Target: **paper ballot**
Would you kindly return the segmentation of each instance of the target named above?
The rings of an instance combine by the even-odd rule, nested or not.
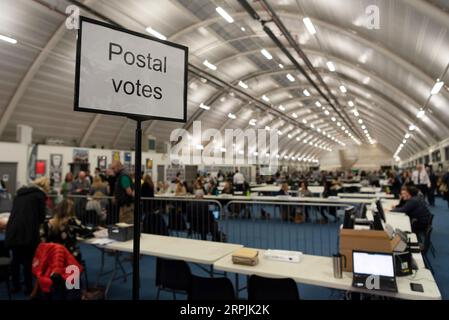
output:
[[[296,263],[299,263],[303,254],[302,252],[293,251],[279,250],[266,250],[263,255],[265,259],[280,261]]]

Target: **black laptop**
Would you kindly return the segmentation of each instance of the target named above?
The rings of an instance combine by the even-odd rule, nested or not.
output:
[[[379,291],[398,292],[395,275],[394,255],[387,253],[367,252],[359,251],[353,251],[353,287]]]

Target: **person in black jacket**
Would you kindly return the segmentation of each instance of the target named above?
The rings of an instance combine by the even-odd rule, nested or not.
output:
[[[143,179],[143,183],[141,187],[141,197],[144,198],[154,198],[154,190],[155,192],[154,184],[150,175],[146,174]],[[145,214],[148,213],[153,213],[150,211],[154,211],[153,202],[153,200],[148,200],[146,199],[141,201],[143,201],[143,211]]]
[[[427,172],[429,177],[430,183],[430,188],[429,188],[427,196],[428,200],[430,206],[433,207],[435,206],[435,193],[437,186],[437,177],[434,172],[432,166],[428,166],[427,168]]]
[[[394,196],[395,199],[400,199],[401,183],[399,179],[398,176],[395,172],[390,172],[389,175],[389,184],[391,184],[391,192]]]
[[[186,211],[187,213],[187,220],[190,224],[191,232],[198,233],[201,237],[202,240],[207,240],[207,235],[211,233],[212,241],[222,242],[225,240],[225,236],[219,229],[218,223],[215,219],[214,215],[210,212],[209,207],[209,203],[206,201],[199,201],[192,204],[194,205],[188,207]],[[195,196],[196,200],[202,200],[204,196],[203,190],[197,190]]]
[[[36,180],[29,186],[23,187],[18,190],[14,200],[11,214],[6,228],[5,241],[5,245],[11,249],[13,256],[11,266],[12,272],[13,292],[18,292],[21,290],[20,283],[20,268],[23,267],[23,273],[25,284],[25,294],[30,294],[33,288],[32,283],[32,260],[34,256],[35,250],[40,241],[40,237],[39,233],[40,225],[44,222],[46,214],[46,194],[50,188],[50,182],[48,178],[44,177]]]
[[[430,221],[431,214],[423,198],[417,195],[416,187],[410,186],[404,186],[401,191],[401,203],[390,211],[395,212],[400,212],[404,213],[409,216],[412,221],[412,231],[417,234],[422,234],[427,228]]]

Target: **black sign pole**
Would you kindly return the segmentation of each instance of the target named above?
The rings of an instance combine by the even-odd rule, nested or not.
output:
[[[141,197],[141,169],[142,147],[141,141],[142,137],[142,131],[141,127],[142,119],[134,118],[136,120],[135,151],[135,171],[134,194],[134,226],[133,249],[133,300],[139,300],[140,294],[140,239],[141,227],[140,229],[141,221],[141,207],[140,203]]]

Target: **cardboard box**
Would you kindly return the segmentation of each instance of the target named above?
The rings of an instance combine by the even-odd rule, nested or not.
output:
[[[258,258],[258,251],[253,249],[245,248],[241,248],[233,253],[232,256],[232,260],[234,264],[239,264],[253,266],[257,265],[259,261]]]
[[[352,254],[353,250],[372,252],[392,253],[400,241],[400,237],[397,235],[391,240],[385,231],[373,230],[340,229],[340,254],[346,257],[346,265],[344,265],[344,271],[352,272]]]

